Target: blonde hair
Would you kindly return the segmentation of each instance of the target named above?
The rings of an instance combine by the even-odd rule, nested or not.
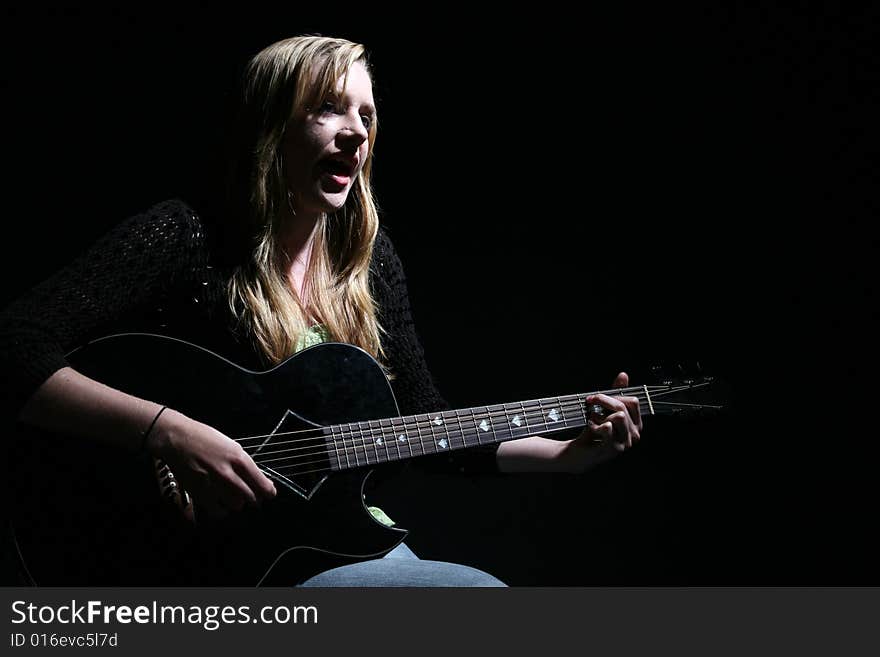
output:
[[[377,310],[369,288],[369,264],[379,224],[377,207],[370,182],[377,125],[375,120],[370,124],[368,154],[342,209],[320,218],[304,283],[309,291],[309,317],[285,272],[286,255],[278,239],[282,210],[289,201],[281,147],[288,124],[336,92],[339,79],[344,79],[355,61],[369,70],[364,46],[341,39],[313,36],[300,36],[273,43],[254,56],[245,68],[236,129],[238,133],[227,182],[228,207],[236,221],[244,219],[249,240],[243,264],[237,266],[228,285],[228,302],[242,329],[269,364],[276,364],[292,354],[311,326],[310,317],[324,325],[330,339],[359,346],[376,358],[383,358]]]

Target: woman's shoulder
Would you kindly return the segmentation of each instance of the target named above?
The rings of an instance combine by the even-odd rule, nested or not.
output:
[[[169,198],[154,203],[129,215],[117,223],[101,240],[106,248],[112,248],[139,251],[144,249],[158,253],[199,251],[207,247],[208,237],[206,230],[207,223],[193,205],[180,198]]]
[[[129,217],[123,224],[128,224],[133,227],[138,227],[160,234],[164,232],[186,232],[199,233],[204,230],[204,222],[200,214],[193,206],[182,199],[176,197],[159,201]]]

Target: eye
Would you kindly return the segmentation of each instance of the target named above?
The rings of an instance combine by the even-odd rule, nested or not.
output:
[[[367,130],[368,130],[372,127],[374,120],[371,115],[361,115],[362,122]]]
[[[333,113],[337,112],[338,108],[336,103],[330,100],[322,102],[318,108],[318,112],[322,114],[326,114]]]

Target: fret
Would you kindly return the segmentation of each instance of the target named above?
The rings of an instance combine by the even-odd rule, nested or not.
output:
[[[500,411],[500,415],[497,417],[503,417],[506,422],[507,414],[504,405],[496,405],[492,407],[488,407],[490,419],[496,412]],[[492,433],[493,438],[492,443],[496,443],[500,442],[496,432],[496,423],[493,419],[490,424],[490,428]]]
[[[364,452],[365,461],[367,465],[374,464],[370,462],[370,457],[367,448],[368,441],[364,430],[362,426],[363,422],[358,422],[357,425],[358,429],[358,433],[361,441],[361,446]]]
[[[516,438],[516,431],[520,430],[524,422],[521,410],[516,408],[517,404],[507,403],[509,404],[504,404],[506,421],[506,430],[511,438]]]
[[[347,468],[351,468],[349,451],[348,447],[346,443],[345,432],[345,425],[340,425],[341,430],[342,448],[345,455]]]
[[[586,403],[586,397],[589,396],[585,394],[583,395],[578,395],[576,396],[580,412],[583,416],[583,424],[580,426],[587,426],[589,421],[589,416],[587,412]]]
[[[569,421],[565,414],[565,404],[568,402],[563,402],[559,396],[555,397],[562,418],[562,422],[563,428],[570,428]]]
[[[360,459],[358,458],[357,447],[355,440],[354,433],[352,427],[352,423],[348,423],[349,430],[349,434],[351,438],[351,449],[356,461],[356,467],[360,467]]]
[[[382,463],[382,457],[380,449],[383,447],[384,441],[381,435],[376,436],[375,430],[376,428],[373,422],[367,422],[367,426],[369,427],[370,434],[369,441],[374,452],[376,461],[377,464]]]
[[[475,417],[475,433],[478,445],[482,445],[481,433],[487,433],[490,429],[492,421],[488,406],[484,407],[484,416],[478,424]]]
[[[415,425],[419,440],[419,443],[422,451],[422,455],[425,455],[425,451],[424,440],[422,434],[421,427],[417,416],[412,416],[414,417]]]
[[[386,462],[392,461],[392,457],[388,445],[388,437],[382,425],[382,421],[376,421],[380,435],[377,440],[381,441],[380,445],[384,446],[385,452],[385,456]]]
[[[571,395],[563,397],[557,397],[557,401],[561,404],[560,408],[563,416],[563,420],[566,428],[572,428],[571,422],[572,422],[571,416],[571,412],[569,409],[569,414],[567,417],[565,409],[565,405],[570,404],[575,398]]]
[[[335,437],[335,433],[331,427],[330,432],[330,440],[332,441],[336,457],[336,469],[337,471],[342,469],[342,465],[341,458],[338,445]]]
[[[434,425],[432,416],[425,415],[427,422],[427,427],[431,434],[431,453],[436,453],[438,450],[436,435],[434,429]]]
[[[392,460],[399,460],[403,458],[400,448],[400,444],[397,440],[397,434],[394,429],[394,418],[379,421],[383,426],[383,434],[386,434],[386,448],[389,438],[394,445],[396,450],[396,457]],[[383,425],[387,421],[387,428]]]
[[[550,406],[549,411],[545,404],[549,404],[548,400],[544,399],[540,399],[538,402],[540,408],[541,420],[544,426],[543,432],[549,432],[553,430],[552,427],[558,423],[559,419],[559,410],[554,406]]]
[[[577,413],[575,417],[571,417],[570,421],[574,423],[573,427],[583,427],[586,423],[586,417],[584,413],[584,408],[583,395],[575,394],[570,396],[572,404],[576,405],[577,409]],[[581,415],[585,416],[583,420],[581,420]]]
[[[449,450],[455,449],[455,444],[449,429],[448,422],[449,419],[448,412],[444,411],[443,412],[432,414],[432,426],[434,427],[435,433],[439,433],[441,440],[445,439],[447,447],[444,449]]]
[[[345,440],[346,448],[355,459],[355,467],[360,467],[361,463],[356,447],[352,424],[350,423],[344,425],[344,435],[347,430],[347,437]]]
[[[529,436],[533,434],[528,418],[528,414],[526,410],[523,402],[519,402],[523,414],[521,419],[524,421],[526,430],[525,432],[525,436]]]
[[[378,451],[373,438],[373,430],[371,424],[368,422],[358,423],[365,426],[366,429],[362,428],[363,434],[362,432],[365,448],[368,447],[372,450],[372,457],[373,461],[370,465],[377,465],[380,461]]]
[[[463,444],[466,444],[465,434],[465,430],[461,420],[461,411],[456,409],[455,414],[455,418],[459,427],[459,431]]]
[[[367,463],[361,459],[359,455],[358,445],[357,440],[357,435],[355,431],[354,423],[348,423],[348,428],[350,439],[351,445],[351,449],[356,461],[356,466],[359,467]]]
[[[394,432],[396,437],[396,444],[405,446],[409,451],[409,457],[413,456],[412,440],[410,436],[410,431],[404,418],[395,418],[392,423],[394,426],[394,422],[400,422],[400,427],[395,426]]]
[[[470,419],[469,424],[474,427],[475,432],[479,432],[481,430],[478,426],[477,417],[475,412],[475,408],[469,408],[468,411],[470,415]]]
[[[345,439],[345,429],[344,425],[337,425],[337,429],[339,430],[339,438],[342,444],[342,451],[345,456],[345,462],[346,460],[345,468],[351,468],[349,454]]]
[[[443,412],[441,415],[444,421],[443,427],[446,437],[448,438],[450,449],[456,449],[456,442],[455,428],[452,422],[458,422],[458,415],[456,410],[449,410]],[[461,428],[459,422],[459,429],[457,438],[461,441],[461,447],[466,447],[467,445],[464,433],[460,430]]]
[[[474,415],[473,410],[471,414],[472,415],[474,426],[474,432],[478,445],[482,444],[481,439],[481,433],[484,433],[484,425],[488,429],[490,418],[488,417],[483,417],[479,423]],[[488,410],[487,407],[484,407],[485,410]]]
[[[567,427],[565,416],[564,408],[560,401],[560,399],[557,395],[555,398],[557,406],[561,420],[563,427]]]
[[[439,428],[439,427],[443,426],[443,422],[439,415],[427,416],[429,420],[429,426],[432,436],[432,452],[435,453],[447,450],[449,447],[448,439],[441,437],[438,441],[436,434],[435,427]]]

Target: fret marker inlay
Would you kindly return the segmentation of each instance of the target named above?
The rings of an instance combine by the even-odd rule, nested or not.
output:
[[[403,434],[402,434],[398,436],[397,440],[400,442],[407,442],[407,436]]]
[[[439,426],[443,424],[443,420],[440,416],[436,416],[432,421],[435,425]]]
[[[441,438],[437,443],[439,447],[443,448],[441,449],[446,449],[448,445],[447,441],[445,438]]]
[[[522,420],[519,415],[515,415],[511,421],[515,426],[520,427],[522,424]]]
[[[489,432],[489,426],[485,419],[477,426],[485,432]]]
[[[376,439],[375,442],[378,445],[382,445],[383,443],[383,441],[381,437],[380,437]]]
[[[550,409],[552,410],[548,413],[548,417],[554,422],[559,421],[560,417],[558,411],[557,413],[557,409]]]

